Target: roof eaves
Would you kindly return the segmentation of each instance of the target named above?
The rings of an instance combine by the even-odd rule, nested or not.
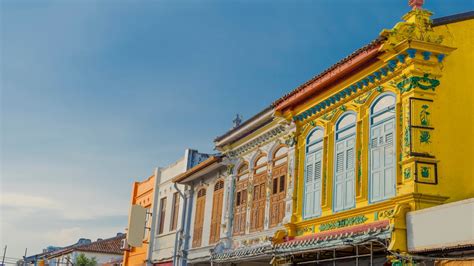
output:
[[[380,36],[375,39],[366,45],[358,49],[349,55],[340,60],[336,63],[332,65],[309,80],[299,86],[290,92],[284,95],[278,99],[272,105],[276,107],[280,104],[291,97],[297,94],[309,85],[322,78],[341,65],[349,61],[360,54],[375,47],[380,45],[386,39]]]
[[[433,23],[431,24],[434,26],[438,26],[453,23],[466,20],[473,19],[474,19],[474,11],[467,11],[469,12],[465,12],[451,15],[443,17],[433,19]]]
[[[225,137],[229,136],[235,132],[236,132],[247,125],[254,121],[259,117],[267,112],[273,108],[273,105],[271,105],[267,107],[253,116],[241,123],[239,126],[235,127],[228,131],[224,134],[215,138],[214,141],[214,142],[218,142],[225,138]]]
[[[215,163],[218,163],[222,161],[223,156],[218,155],[216,156],[212,156],[197,165],[183,173],[173,178],[172,181],[174,183],[179,183],[186,179],[187,178],[198,172]]]

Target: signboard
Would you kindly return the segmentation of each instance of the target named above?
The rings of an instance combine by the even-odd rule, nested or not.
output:
[[[140,247],[142,246],[145,235],[146,216],[147,214],[146,208],[139,205],[132,205],[130,210],[128,223],[127,242],[131,247]]]

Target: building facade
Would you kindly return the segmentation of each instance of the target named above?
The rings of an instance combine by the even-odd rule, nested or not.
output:
[[[226,166],[225,158],[221,156],[212,156],[198,165],[190,169],[184,173],[174,178],[173,182],[179,183],[186,186],[185,194],[189,200],[191,208],[186,209],[185,219],[186,223],[184,227],[183,237],[185,241],[182,246],[178,246],[178,250],[187,250],[178,254],[177,265],[209,265],[211,252],[221,239],[224,221],[225,221],[223,213],[228,196],[224,194]]]
[[[151,227],[155,229],[151,234],[153,239],[152,242],[150,264],[157,265],[173,265],[173,261],[178,255],[178,246],[182,240],[179,236],[181,231],[184,230],[183,214],[187,208],[188,203],[185,199],[184,190],[184,186],[172,182],[173,178],[193,167],[208,158],[208,154],[199,153],[195,150],[187,149],[183,157],[167,167],[158,169],[158,180],[155,195],[157,202],[155,206],[154,213],[156,213],[154,222]]]
[[[215,147],[221,153],[212,156],[202,155],[193,164],[185,157],[169,168],[160,170],[155,192],[154,219],[150,261],[157,265],[292,265],[314,263],[320,265],[390,265],[443,263],[442,256],[457,256],[455,261],[472,263],[467,257],[474,249],[474,239],[468,237],[455,252],[416,248],[417,239],[412,229],[423,224],[425,212],[443,216],[444,207],[474,197],[473,169],[469,166],[474,160],[473,125],[474,81],[468,77],[474,70],[473,35],[474,13],[470,12],[432,20],[431,13],[421,7],[422,1],[409,1],[412,8],[392,29],[383,30],[377,38],[276,101],[269,107],[214,140]],[[472,200],[450,207],[453,213],[460,213],[472,206]],[[431,228],[433,235],[443,228]]]
[[[473,65],[464,63],[473,60],[472,43],[473,13],[463,14],[432,21],[430,12],[413,3],[413,7],[394,28],[382,31],[378,38],[282,98],[275,103],[276,114],[296,123],[297,182],[294,195],[297,199],[292,217],[281,237],[275,237],[276,261],[280,263],[298,263],[317,262],[321,264],[367,263],[379,265],[386,262],[386,254],[392,252],[392,262],[413,261],[407,248],[406,214],[412,211],[473,197],[472,170],[468,164],[473,161],[473,155],[465,147],[473,147],[472,139],[473,129],[462,121],[473,120],[472,100],[474,95],[466,89],[474,87],[473,80],[461,77],[474,71]],[[470,108],[458,117],[450,110]]]
[[[176,186],[171,181],[174,177],[184,172],[195,165],[206,159],[209,155],[201,153],[195,150],[187,149],[183,157],[166,167],[157,168],[154,174],[147,179],[141,182],[134,182],[132,189],[131,205],[137,204],[147,208],[147,214],[146,223],[144,226],[145,236],[141,247],[133,247],[128,245],[124,245],[124,265],[135,266],[150,265],[154,264],[159,265],[171,265],[175,254],[177,242],[176,235],[182,224],[181,212],[183,208],[184,200],[180,193],[183,186]]]
[[[211,252],[210,260],[214,263],[239,265],[246,263],[254,263],[269,264],[272,258],[270,253],[272,246],[271,239],[277,231],[283,229],[283,225],[289,221],[292,213],[292,198],[293,190],[294,148],[292,134],[294,127],[284,119],[275,118],[273,108],[269,107],[240,125],[215,140],[216,148],[225,156],[228,170],[223,181],[226,202],[223,211],[223,221],[220,241]]]
[[[140,205],[147,210],[147,225],[144,226],[145,234],[145,238],[143,239],[141,247],[134,247],[126,245],[123,246],[124,252],[123,260],[125,265],[144,265],[147,259],[148,255],[150,230],[145,228],[146,227],[150,227],[152,217],[150,215],[153,209],[155,203],[154,198],[154,194],[156,183],[157,177],[157,170],[154,174],[145,180],[141,182],[134,182],[132,186],[131,199],[130,206],[135,205]]]

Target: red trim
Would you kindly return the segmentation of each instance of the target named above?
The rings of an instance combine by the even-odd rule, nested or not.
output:
[[[289,238],[287,239],[289,240],[284,243],[290,243],[298,241],[313,239],[324,238],[329,236],[333,236],[348,233],[358,233],[366,231],[369,229],[381,229],[386,227],[390,225],[389,220],[381,220],[383,221],[379,221],[371,223],[354,226],[353,226],[346,228],[317,233],[314,234],[297,237]]]
[[[173,266],[173,262],[172,261],[169,261],[165,262],[155,263],[154,266]]]
[[[354,71],[361,65],[365,63],[379,55],[379,48],[381,44],[375,46],[363,51],[351,58],[347,61],[340,64],[330,71],[319,77],[314,80],[309,81],[308,83],[303,85],[302,88],[296,90],[285,97],[281,101],[277,101],[275,108],[276,111],[282,111],[296,105],[310,96],[316,93],[321,91],[333,82],[338,81],[342,77]]]

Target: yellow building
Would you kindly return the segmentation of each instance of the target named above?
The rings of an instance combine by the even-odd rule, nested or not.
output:
[[[470,75],[474,74],[474,22],[472,12],[439,19],[432,21],[430,12],[421,8],[418,1],[411,1],[413,9],[403,17],[403,22],[397,23],[391,30],[383,30],[379,37],[275,102],[275,114],[296,123],[296,178],[293,213],[290,223],[285,225],[286,230],[277,232],[274,239],[275,263],[318,262],[322,264],[335,261],[379,264],[385,261],[387,252],[393,252],[393,261],[409,261],[405,215],[409,212],[474,197],[474,169],[471,165],[474,160],[473,126],[474,118],[474,83]]]

